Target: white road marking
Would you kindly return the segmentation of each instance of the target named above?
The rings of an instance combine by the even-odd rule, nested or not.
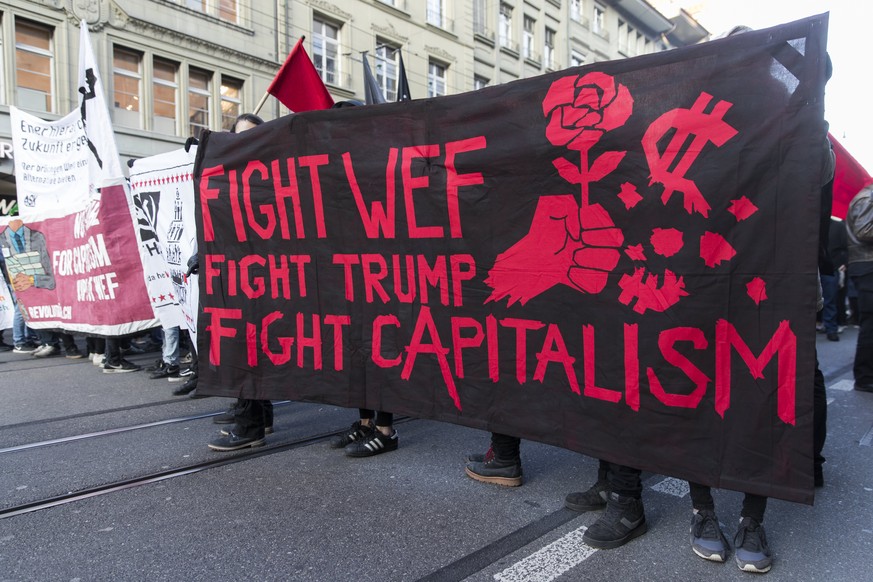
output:
[[[843,379],[827,388],[831,390],[846,391],[850,391],[854,389],[854,384],[853,380]]]
[[[860,439],[859,444],[862,446],[871,446],[871,442],[873,442],[873,427],[871,427],[864,436]]]
[[[690,490],[687,481],[668,477],[650,487],[652,490],[682,498],[689,494]]]
[[[598,551],[582,542],[583,535],[587,527],[583,526],[572,531],[495,575],[494,580],[501,582],[550,582],[576,566]]]

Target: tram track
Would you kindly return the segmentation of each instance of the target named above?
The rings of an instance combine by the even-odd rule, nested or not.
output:
[[[193,474],[209,469],[219,467],[286,451],[316,443],[336,434],[340,429],[335,431],[303,437],[288,442],[241,451],[233,455],[200,462],[168,470],[160,471],[129,479],[121,480],[52,497],[0,509],[0,520],[79,501],[140,486],[156,483],[174,478]]]
[[[0,509],[0,520],[85,500],[107,494],[164,481],[173,478],[195,474],[202,471],[291,450],[321,442],[337,434],[347,427],[342,426],[330,431],[302,437],[281,443],[234,452],[234,454],[159,471],[152,472],[142,476],[114,481],[100,485],[41,499],[31,501]],[[103,436],[110,436],[118,433],[214,416],[222,412],[216,412],[124,427],[25,445],[0,450],[0,454],[8,453]],[[406,423],[416,419],[409,417],[402,417],[395,420],[394,425]],[[293,401],[279,401],[280,405],[289,404]]]

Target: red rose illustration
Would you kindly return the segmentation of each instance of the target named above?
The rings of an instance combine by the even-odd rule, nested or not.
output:
[[[546,136],[554,146],[565,146],[570,150],[587,151],[599,140],[604,133],[621,126],[628,120],[632,112],[633,99],[625,86],[616,82],[612,76],[599,72],[591,72],[583,76],[575,77],[563,77],[552,84],[543,102],[543,111],[548,120]]]

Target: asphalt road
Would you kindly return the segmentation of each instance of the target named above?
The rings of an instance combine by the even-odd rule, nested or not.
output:
[[[400,449],[369,459],[350,459],[327,445],[328,437],[354,420],[355,411],[314,404],[281,403],[276,406],[276,431],[256,456],[214,452],[205,447],[219,429],[211,420],[232,402],[224,398],[191,399],[171,396],[166,380],[149,380],[145,373],[103,374],[86,360],[37,359],[0,352],[0,398],[4,412],[0,425],[0,580],[33,581],[149,580],[454,581],[520,581],[749,580],[733,563],[713,564],[694,556],[689,545],[690,502],[684,482],[646,473],[644,497],[649,533],[616,550],[595,551],[581,543],[581,534],[598,514],[578,514],[562,508],[565,494],[588,486],[596,477],[596,461],[576,453],[527,441],[522,446],[525,485],[512,489],[478,483],[463,475],[463,455],[488,448],[487,433],[415,418],[398,421]],[[819,358],[828,383],[829,415],[824,487],[818,490],[814,507],[770,500],[765,523],[775,562],[768,580],[813,581],[873,581],[873,395],[852,391],[851,368],[856,330],[847,329],[838,343],[818,337]],[[716,491],[717,510],[730,538],[735,530],[742,498],[737,492]],[[141,365],[153,361],[157,353],[131,357]]]

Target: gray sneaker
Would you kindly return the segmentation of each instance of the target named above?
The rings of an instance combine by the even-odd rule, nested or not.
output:
[[[718,562],[724,562],[727,556],[728,544],[714,511],[710,510],[700,510],[692,516],[691,529],[691,547],[695,554],[707,560]]]
[[[746,572],[765,573],[771,569],[772,563],[771,554],[763,526],[754,519],[749,517],[742,517],[738,530],[734,539],[734,543],[736,554],[735,558],[739,569]]]

